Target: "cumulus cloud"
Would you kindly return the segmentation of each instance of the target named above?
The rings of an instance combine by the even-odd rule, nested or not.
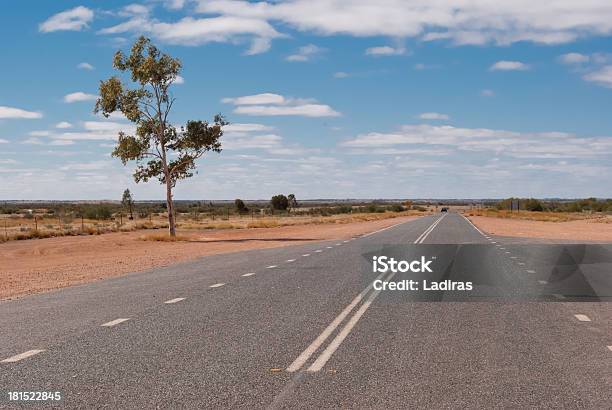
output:
[[[612,65],[607,65],[609,66],[604,66],[594,71],[584,75],[583,79],[589,82],[593,82],[604,87],[608,88],[612,88]]]
[[[29,111],[17,108],[5,106],[0,106],[0,119],[37,119],[42,118],[43,114],[39,112]]]
[[[95,101],[98,97],[95,95],[82,92],[75,92],[65,95],[63,99],[65,103],[83,102],[86,101]]]
[[[406,53],[406,49],[402,47],[380,46],[375,47],[366,48],[365,54],[371,56],[389,56],[402,55]]]
[[[173,82],[173,83],[178,85],[183,84],[185,82],[183,77],[179,75],[178,74]]]
[[[333,117],[340,116],[340,113],[334,110],[328,105],[318,103],[314,100],[308,99],[300,99],[288,98],[281,95],[270,93],[261,94],[232,98],[224,98],[221,102],[235,104],[234,113],[255,116],[293,116],[316,117]]]
[[[571,52],[573,53],[562,54],[564,55],[559,56],[559,60],[561,63],[571,65],[584,63],[589,62],[590,58],[588,55],[577,53]]]
[[[427,120],[449,120],[450,118],[448,115],[435,112],[427,112],[425,113],[421,113],[419,116],[420,119]]]
[[[286,60],[292,62],[306,62],[311,60],[311,59],[324,51],[324,49],[317,46],[313,44],[310,44],[299,48],[297,53],[287,56]]]
[[[341,145],[345,147],[367,149],[401,147],[417,148],[425,146],[433,146],[450,149],[457,151],[483,152],[492,155],[504,155],[515,158],[530,158],[545,159],[574,158],[591,159],[597,157],[604,157],[612,155],[612,137],[579,137],[570,133],[555,132],[527,133],[481,128],[464,128],[449,126],[435,126],[424,124],[403,126],[398,131],[386,133],[375,132],[359,135],[352,139],[344,141]]]
[[[529,70],[530,67],[526,64],[518,61],[507,61],[503,60],[495,63],[490,67],[490,71],[524,71]]]
[[[79,69],[90,70],[94,70],[95,68],[94,66],[86,62],[82,62],[77,65],[78,70]]]
[[[140,33],[145,33],[159,40],[168,44],[195,46],[213,42],[224,43],[232,43],[250,41],[251,45],[246,54],[252,55],[266,52],[270,47],[271,39],[282,37],[269,23],[261,19],[232,16],[221,16],[202,18],[185,17],[175,22],[162,22],[151,18],[147,15],[135,15],[125,22],[100,30],[99,34],[117,34],[129,32]]]
[[[88,8],[83,6],[79,6],[56,14],[52,16],[44,22],[39,25],[39,31],[45,33],[57,31],[79,31],[87,27],[94,17],[94,12]]]
[[[599,0],[576,2],[559,2],[555,0],[544,0],[536,3],[523,1],[504,2],[504,3],[479,0],[468,2],[434,2],[427,0],[418,0],[409,2],[394,0],[380,0],[375,4],[368,0],[289,0],[281,2],[270,1],[222,0],[213,1],[199,0],[196,10],[202,13],[257,19],[289,26],[300,31],[324,35],[349,35],[361,37],[387,36],[393,38],[414,37],[429,41],[447,39],[456,44],[484,44],[491,43],[502,45],[525,41],[547,44],[567,43],[586,36],[600,36],[612,33],[612,21],[606,17],[612,14],[612,4],[606,0]]]
[[[62,129],[72,128],[73,125],[69,122],[64,121],[57,123],[55,126],[55,128]]]

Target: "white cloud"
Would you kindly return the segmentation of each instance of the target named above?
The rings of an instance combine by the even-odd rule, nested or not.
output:
[[[183,8],[185,4],[185,0],[165,0],[164,3],[165,7],[172,10],[178,10]]]
[[[33,137],[32,138],[28,138],[23,141],[22,140],[22,144],[36,145],[44,145],[44,143],[41,139]]]
[[[589,62],[590,58],[588,55],[584,55],[579,53],[569,53],[559,56],[559,61],[564,64],[572,65],[575,64],[579,64]]]
[[[270,40],[283,36],[278,32],[266,21],[259,19],[230,16],[221,16],[206,18],[200,18],[186,17],[176,22],[168,23],[158,21],[147,16],[137,15],[124,22],[117,25],[100,30],[99,34],[116,34],[128,32],[141,33],[146,33],[165,43],[180,45],[195,46],[213,42],[226,43],[242,42],[246,39],[251,41],[251,47],[245,54],[252,55],[262,53],[270,49]]]
[[[94,70],[95,68],[94,66],[86,62],[82,62],[77,65],[78,70],[79,69],[90,70]]]
[[[310,44],[299,48],[297,53],[288,56],[285,60],[292,62],[305,62],[310,60],[317,55],[322,53],[325,49],[319,47],[313,44]]]
[[[406,53],[406,49],[402,47],[381,46],[375,47],[367,48],[365,52],[366,55],[375,56],[389,56],[402,55]]]
[[[9,143],[9,141],[5,139],[0,138],[0,144],[4,144]]]
[[[488,0],[478,0],[465,2],[418,0],[411,1],[391,0],[380,0],[373,4],[370,0],[311,0],[261,1],[219,0],[215,1],[199,0],[197,10],[202,13],[255,19],[287,25],[300,31],[324,35],[350,35],[360,37],[386,36],[392,38],[416,37],[425,40],[447,39],[456,44],[484,44],[491,43],[502,45],[525,41],[547,44],[567,43],[586,36],[604,36],[612,33],[612,21],[608,18],[612,13],[612,4],[606,0],[573,1],[543,0],[535,3],[522,0],[501,3]]]
[[[335,78],[341,79],[342,78],[346,78],[350,76],[350,74],[346,72],[340,71],[339,72],[335,72],[333,76]]]
[[[450,118],[448,115],[434,112],[427,112],[425,113],[421,113],[419,116],[420,119],[429,120],[449,120]]]
[[[65,103],[70,103],[88,101],[93,101],[97,99],[97,96],[95,95],[82,92],[76,92],[65,95],[63,99]]]
[[[73,126],[71,123],[64,121],[60,122],[55,125],[55,128],[61,129],[65,129],[70,128]]]
[[[342,146],[352,148],[387,148],[399,146],[413,148],[418,148],[431,145],[460,151],[487,152],[491,155],[498,155],[502,154],[514,158],[535,158],[540,159],[563,158],[574,158],[591,159],[597,157],[603,157],[612,155],[612,137],[579,137],[573,134],[558,132],[525,133],[502,130],[479,128],[463,128],[447,126],[422,125],[405,125],[395,132],[385,133],[374,132],[361,135],[343,142]]]
[[[495,96],[495,92],[493,90],[487,89],[483,89],[480,93],[481,96],[486,97],[491,97]]]
[[[46,130],[40,130],[38,131],[33,131],[29,132],[29,135],[35,137],[45,137],[51,135],[51,132]]]
[[[240,106],[235,109],[233,113],[257,116],[293,116],[316,117],[335,117],[340,115],[340,114],[327,105],[315,104],[303,104],[305,105],[289,106]]]
[[[94,12],[90,9],[83,6],[78,6],[78,7],[58,13],[52,16],[44,22],[39,25],[39,31],[44,33],[58,31],[79,31],[88,27],[88,24],[93,20]]]
[[[173,83],[178,85],[183,84],[185,82],[183,77],[179,75],[177,75]]]
[[[609,66],[604,66],[597,70],[584,75],[583,79],[587,81],[592,82],[607,88],[612,88],[612,65],[607,65]]]
[[[287,98],[281,95],[269,93],[265,93],[255,95],[232,98],[225,98],[221,101],[225,103],[230,103],[235,105],[234,113],[256,116],[293,116],[316,117],[331,117],[340,116],[340,114],[327,105],[315,103],[316,101],[309,99],[299,99]]]
[[[248,105],[271,104],[285,104],[286,101],[284,97],[281,95],[270,93],[264,93],[253,95],[234,98],[226,98],[222,99],[222,103],[230,103],[236,105]]]
[[[490,67],[490,71],[525,71],[530,68],[527,64],[517,61],[507,61],[503,60],[497,62]]]
[[[0,119],[38,119],[43,117],[42,113],[38,112],[29,111],[17,108],[4,106],[0,106]]]

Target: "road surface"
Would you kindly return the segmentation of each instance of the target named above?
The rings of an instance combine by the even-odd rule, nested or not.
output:
[[[0,303],[0,407],[12,408],[23,404],[8,401],[8,392],[36,391],[61,392],[61,401],[43,405],[72,408],[491,408],[610,408],[612,401],[612,307],[608,302],[612,293],[612,246],[604,244],[572,245],[518,242],[481,232],[459,213],[431,215],[355,238],[213,256],[150,271]],[[428,279],[474,282],[474,292],[411,292],[374,289],[371,257],[379,255],[426,255],[434,260],[434,271]],[[387,280],[396,282],[417,276],[400,272]]]

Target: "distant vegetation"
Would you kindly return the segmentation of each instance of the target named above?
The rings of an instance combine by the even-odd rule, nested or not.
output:
[[[519,205],[519,210],[538,212],[612,212],[612,199],[600,200],[594,198],[590,198],[571,201],[545,201],[532,198],[508,198],[497,203],[495,207],[499,210],[511,210],[513,201],[516,206],[517,200]]]
[[[225,229],[250,228],[271,228],[285,225],[319,223],[341,223],[374,220],[405,215],[407,211],[418,213],[428,211],[427,207],[414,205],[410,202],[405,203],[382,201],[365,202],[361,201],[301,201],[299,204],[294,194],[278,195],[272,201],[246,201],[239,199],[232,201],[174,201],[174,218],[181,229]],[[126,190],[119,200],[98,202],[10,202],[0,203],[0,242],[10,239],[27,239],[74,235],[92,235],[110,232],[163,228],[168,228],[168,210],[166,201],[135,201],[133,195]]]

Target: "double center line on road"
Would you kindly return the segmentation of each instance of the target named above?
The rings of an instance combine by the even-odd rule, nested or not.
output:
[[[353,310],[359,303],[365,300],[357,310],[348,320],[344,326],[313,363],[307,369],[308,372],[317,372],[322,369],[370,306],[380,292],[380,290],[373,290],[373,283],[386,275],[385,281],[391,280],[396,272],[392,272],[389,274],[383,273],[377,277],[374,281],[352,300],[352,301],[324,330],[285,370],[289,372],[295,372],[301,370],[314,353],[316,352]],[[434,221],[414,242],[416,244],[422,243],[446,215],[445,214]]]

